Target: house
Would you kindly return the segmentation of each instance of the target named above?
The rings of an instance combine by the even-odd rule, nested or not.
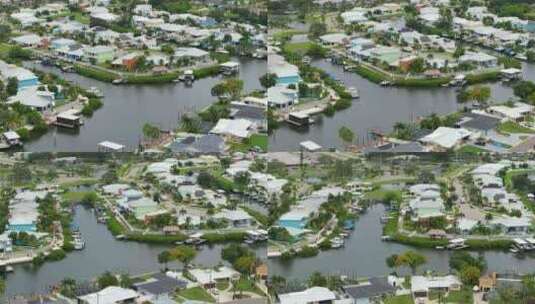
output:
[[[209,53],[203,50],[197,48],[191,47],[180,47],[175,50],[174,57],[178,60],[192,60],[198,62],[205,62],[209,60]]]
[[[152,5],[148,4],[137,4],[133,11],[135,13],[133,14],[145,16],[147,17],[151,15],[152,13]]]
[[[472,113],[467,113],[462,116],[456,124],[456,127],[465,129],[475,133],[480,133],[486,135],[490,131],[495,129],[500,123],[500,119],[489,115],[485,115],[471,112]]]
[[[254,125],[251,121],[244,119],[220,119],[214,127],[210,131],[211,134],[216,134],[233,138],[243,139],[248,138],[253,134]]]
[[[460,289],[462,285],[460,281],[456,276],[452,275],[448,275],[444,276],[411,276],[411,292],[414,298],[427,298],[433,292],[442,292],[446,293],[450,291],[455,291]]]
[[[440,193],[440,189],[438,185],[430,184],[419,184],[410,187],[409,191],[415,196],[409,202],[409,211],[412,215],[412,220],[419,222],[426,221],[430,219],[444,216],[445,207]]]
[[[135,291],[131,289],[128,289],[116,286],[109,286],[97,292],[77,297],[78,304],[119,304],[134,303],[137,298],[139,298],[139,294]]]
[[[184,153],[189,154],[219,154],[225,152],[225,144],[224,140],[221,136],[214,134],[207,134],[205,135],[194,135],[184,138],[176,140],[167,147],[169,149],[174,153],[178,153],[180,154]]]
[[[282,294],[277,295],[280,304],[310,304],[318,303],[325,304],[334,303],[334,300],[336,300],[336,294],[327,288],[323,287],[313,287],[302,291]]]
[[[378,300],[380,301],[384,296],[391,295],[395,294],[395,287],[389,284],[387,278],[371,278],[366,281],[360,282],[355,285],[348,285],[342,287],[343,292],[352,300],[351,304],[365,304],[374,303]]]
[[[29,70],[15,65],[9,64],[1,60],[0,61],[0,79],[4,84],[8,84],[9,78],[16,78],[18,81],[18,87],[19,91],[39,84],[38,77],[34,73]]]
[[[276,78],[276,84],[282,86],[286,86],[293,85],[297,87],[298,84],[301,80],[298,67],[287,62],[282,56],[275,54],[270,54],[268,58],[268,73],[275,74]]]
[[[11,40],[15,43],[23,47],[37,47],[42,45],[45,38],[39,36],[35,34],[26,34],[28,35],[23,35],[12,38]]]
[[[516,102],[511,105],[502,105],[492,106],[487,109],[489,113],[501,118],[505,118],[516,122],[523,121],[525,117],[532,113],[535,108],[534,106],[521,102]]]
[[[490,221],[490,225],[500,229],[504,234],[513,235],[520,235],[527,234],[531,225],[531,219],[526,217],[521,217],[519,218],[515,217],[505,216],[503,217],[496,218]]]
[[[63,49],[67,47],[77,44],[78,43],[74,40],[65,38],[59,38],[51,41],[50,46],[51,49],[54,50]]]
[[[275,86],[268,89],[268,105],[270,108],[283,109],[287,109],[294,104],[298,103],[298,94],[297,90],[288,88],[283,86]]]
[[[461,128],[439,127],[432,133],[421,138],[418,140],[423,144],[429,146],[432,150],[437,151],[442,151],[451,149],[459,145],[466,140],[472,135],[472,132]]]
[[[28,87],[22,90],[19,90],[17,94],[9,97],[7,103],[10,104],[19,103],[29,107],[37,111],[42,112],[46,111],[50,109],[54,106],[55,94],[51,92],[44,90],[40,90],[38,86],[31,86],[33,87]]]
[[[35,16],[35,12],[30,10],[31,11],[23,11],[16,13],[11,14],[10,17],[16,20],[20,23],[23,28],[25,28],[44,22],[44,20]]]
[[[230,109],[229,118],[234,119],[245,119],[251,121],[255,126],[254,128],[260,131],[267,131],[267,126],[266,107],[253,104],[248,104],[241,102],[231,102]]]
[[[334,46],[345,45],[349,42],[349,38],[350,38],[347,34],[343,33],[331,33],[333,34],[328,34],[320,36],[319,39],[322,44],[328,46]]]
[[[246,212],[241,209],[232,210],[224,209],[222,211],[214,215],[214,219],[221,219],[229,222],[232,227],[238,228],[251,226],[253,222],[253,218]]]
[[[7,131],[2,134],[2,139],[10,146],[14,146],[21,145],[22,143],[20,139],[20,135],[17,132],[13,131]]]
[[[147,297],[154,298],[159,296],[171,294],[178,289],[183,289],[187,287],[188,283],[187,281],[174,278],[170,277],[163,273],[156,273],[149,278],[141,282],[133,284],[133,289],[142,295]]]
[[[110,61],[110,62],[114,59],[116,51],[115,47],[100,45],[98,45],[93,47],[85,49],[85,56],[87,60],[96,64],[99,64]]]
[[[24,191],[16,194],[14,198],[10,200],[8,210],[9,208],[9,216],[6,231],[23,232],[36,232],[39,213],[38,212],[38,206],[37,199],[42,199],[49,193],[46,191]]]
[[[367,13],[366,9],[355,8],[355,9],[341,13],[340,16],[343,20],[345,24],[346,24],[360,23],[368,21]]]
[[[135,199],[129,199],[128,197],[124,197],[116,201],[120,210],[124,211],[122,212],[132,213],[136,219],[143,221],[147,220],[151,217],[160,214],[167,212],[165,210],[160,208],[159,204],[150,198],[146,197],[143,197]]]
[[[240,274],[233,269],[225,266],[216,268],[202,269],[198,268],[189,270],[191,277],[204,288],[215,288],[217,281],[234,281],[240,279]]]
[[[460,64],[466,63],[469,64],[473,64],[477,66],[479,68],[488,68],[497,67],[498,63],[498,59],[494,56],[481,52],[466,52],[465,54],[461,56],[458,60]]]

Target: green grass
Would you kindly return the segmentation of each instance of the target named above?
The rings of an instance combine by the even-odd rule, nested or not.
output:
[[[0,43],[0,58],[7,58],[9,52],[11,48],[11,45],[6,43]]]
[[[68,204],[77,203],[81,202],[84,197],[88,194],[92,192],[90,191],[81,191],[77,192],[69,191],[70,192],[66,192],[61,195],[63,202],[67,203]]]
[[[479,147],[471,145],[464,145],[459,149],[455,152],[466,154],[476,154],[486,152],[490,152],[480,147]]]
[[[257,147],[261,149],[263,151],[267,151],[268,147],[268,136],[263,134],[253,134],[250,138],[242,140],[243,141],[237,141],[231,142],[230,147],[231,145],[231,150],[241,152],[246,152],[250,150],[252,148]]]
[[[446,303],[456,303],[469,304],[473,303],[473,292],[469,289],[463,289],[459,291],[450,291],[446,297]]]
[[[119,79],[120,77],[118,74],[105,71],[98,69],[92,68],[84,65],[76,64],[74,66],[75,71],[79,74],[83,76],[95,79],[100,81],[107,82],[111,82],[116,79]]]
[[[220,280],[216,281],[216,287],[217,289],[222,291],[228,289],[228,288],[230,285],[228,281],[226,280]]]
[[[241,278],[238,282],[234,283],[234,287],[239,291],[250,292],[263,296],[265,295],[255,284],[252,280],[244,278]]]
[[[305,55],[315,44],[314,42],[300,42],[298,43],[288,43],[284,45],[284,51],[287,52],[292,53],[296,53],[301,55]]]
[[[517,123],[512,121],[508,121],[502,123],[497,126],[497,131],[501,133],[535,133],[535,130],[528,128],[524,127]]]
[[[189,300],[204,301],[206,302],[215,303],[215,299],[206,291],[203,288],[199,287],[192,287],[194,288],[190,288],[182,290],[178,292],[178,296],[180,296]]]
[[[414,302],[412,299],[411,295],[401,295],[399,296],[395,296],[387,298],[384,300],[384,304],[413,304]]]

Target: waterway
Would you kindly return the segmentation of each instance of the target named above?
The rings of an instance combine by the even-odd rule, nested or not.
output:
[[[370,132],[374,129],[389,133],[396,122],[409,122],[434,113],[444,115],[462,109],[456,101],[456,92],[454,88],[406,88],[394,87],[386,88],[372,82],[354,73],[344,71],[342,65],[335,65],[325,60],[320,60],[311,63],[315,66],[322,69],[334,77],[341,80],[346,86],[359,88],[360,99],[355,100],[350,108],[337,113],[332,117],[316,116],[316,123],[306,128],[295,128],[284,124],[270,136],[269,147],[270,151],[286,151],[298,149],[299,142],[306,140],[312,140],[325,147],[341,147],[343,144],[337,135],[339,129],[343,126],[349,127],[356,133],[360,144],[367,142],[370,138]],[[511,87],[500,83],[501,82],[486,84],[492,89],[491,102],[504,102],[514,95]],[[535,80],[535,65],[523,63],[523,78],[529,80]]]
[[[372,205],[356,222],[353,233],[346,239],[345,247],[322,252],[317,256],[309,258],[299,258],[289,261],[283,261],[279,259],[268,259],[269,274],[282,276],[289,280],[293,279],[304,280],[314,271],[319,271],[326,274],[351,276],[356,277],[383,276],[393,271],[386,266],[385,259],[392,254],[398,254],[410,249],[415,250],[426,256],[428,261],[420,270],[428,269],[443,272],[449,272],[448,262],[452,251],[443,251],[423,249],[415,249],[411,247],[391,242],[381,242],[382,226],[379,219],[385,213],[385,207],[380,204]],[[535,268],[535,260],[532,256],[520,259],[507,252],[497,251],[488,251],[483,254],[487,261],[489,270],[501,272],[511,272],[522,273]]]
[[[72,73],[64,73],[56,68],[33,64],[29,65],[44,71],[53,72],[68,80],[87,88],[94,86],[100,88],[104,94],[103,102],[104,106],[95,112],[92,117],[85,119],[85,124],[77,131],[61,128],[53,128],[46,134],[32,141],[25,144],[25,150],[41,152],[88,152],[97,151],[97,144],[102,141],[107,140],[123,144],[130,150],[136,149],[142,137],[142,126],[147,122],[158,126],[162,129],[171,130],[176,128],[180,113],[189,113],[201,110],[216,100],[210,93],[212,87],[220,81],[222,77],[215,77],[205,78],[194,82],[193,87],[187,87],[182,83],[175,83],[155,85],[116,85],[102,82]],[[261,60],[241,58],[239,78],[243,80],[245,93],[261,88],[259,78],[267,72],[266,61]]]
[[[48,262],[36,268],[30,264],[16,265],[13,273],[8,274],[6,284],[6,295],[10,297],[22,294],[27,295],[47,292],[52,285],[56,284],[66,277],[73,278],[79,281],[85,281],[93,279],[106,271],[133,274],[138,274],[157,271],[163,267],[157,261],[157,255],[170,246],[121,241],[116,240],[107,229],[106,225],[97,223],[96,219],[91,209],[77,206],[73,222],[79,226],[82,235],[86,242],[85,250],[69,253],[65,259],[57,262]],[[223,245],[215,245],[211,246],[203,246],[192,263],[206,266],[216,266],[222,261],[220,256]],[[266,254],[265,245],[253,247],[259,257],[264,258]],[[180,268],[179,264],[169,264],[170,268]]]

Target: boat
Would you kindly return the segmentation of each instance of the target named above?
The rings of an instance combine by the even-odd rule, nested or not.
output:
[[[352,99],[357,99],[361,96],[359,96],[359,92],[357,88],[353,87],[349,87],[347,90],[350,95],[351,95]]]
[[[310,64],[311,62],[311,58],[308,56],[304,56],[302,60],[303,63],[306,64]]]
[[[76,250],[83,250],[85,247],[85,242],[80,236],[79,238],[75,238],[73,242],[74,248]]]
[[[246,238],[244,241],[244,243],[248,244],[250,245],[255,243],[255,240],[250,239]]]
[[[383,86],[390,86],[392,83],[389,81],[385,80],[381,82],[380,85]]]
[[[516,248],[512,247],[508,250],[512,253],[519,253],[520,251]]]
[[[381,235],[381,240],[384,241],[388,241],[392,240],[392,237],[388,235],[383,235],[382,237]]]
[[[9,265],[5,267],[5,271],[6,273],[10,273],[14,272],[14,268],[11,266]]]
[[[343,247],[344,243],[343,239],[342,239],[339,237],[334,237],[334,238],[330,240],[331,246],[333,248],[339,248]]]
[[[116,79],[115,78],[112,82],[112,84],[120,84],[124,83],[124,79],[120,78]]]
[[[440,250],[442,250],[447,249],[443,246],[436,246],[435,249]]]
[[[87,92],[96,96],[97,97],[103,97],[104,95],[100,89],[96,87],[93,86],[91,87],[87,90]]]

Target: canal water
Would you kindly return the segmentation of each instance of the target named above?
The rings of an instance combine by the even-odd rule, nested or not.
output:
[[[170,246],[121,241],[116,240],[107,229],[106,225],[97,223],[96,218],[91,210],[78,205],[74,218],[74,223],[79,226],[82,235],[86,242],[85,250],[69,253],[65,259],[57,262],[48,262],[35,269],[31,264],[18,265],[14,266],[14,273],[7,274],[6,287],[6,297],[23,294],[27,295],[46,292],[52,285],[56,284],[66,277],[73,278],[80,282],[90,280],[107,271],[132,274],[137,274],[157,271],[163,267],[157,261],[157,255]],[[216,266],[222,261],[220,256],[223,245],[216,245],[212,246],[203,246],[192,263],[207,266]],[[253,247],[259,257],[265,258],[266,254],[265,246]],[[179,269],[181,265],[169,263],[169,267]]]
[[[326,274],[364,277],[377,276],[383,276],[393,271],[386,266],[385,259],[392,254],[398,254],[410,249],[425,255],[429,261],[419,270],[433,270],[441,272],[449,272],[448,262],[452,251],[443,251],[419,249],[391,242],[381,242],[382,228],[380,217],[385,213],[385,207],[381,203],[372,206],[356,221],[354,231],[346,240],[345,247],[322,252],[317,256],[309,258],[299,258],[289,261],[283,261],[279,259],[269,259],[268,264],[270,275],[284,276],[288,281],[292,279],[305,280],[313,271],[319,271]],[[488,251],[483,254],[487,261],[489,270],[501,272],[509,272],[524,273],[535,268],[535,259],[528,257],[520,259],[507,252],[495,251]],[[399,269],[403,272],[408,270]]]
[[[368,142],[370,132],[374,129],[389,133],[396,122],[405,122],[414,121],[419,117],[427,116],[433,113],[443,115],[460,110],[462,106],[456,102],[456,93],[454,88],[436,88],[432,89],[412,88],[383,87],[359,76],[358,74],[344,71],[342,65],[335,65],[325,60],[313,61],[313,65],[324,70],[334,77],[343,81],[346,86],[358,88],[360,95],[360,99],[354,100],[351,107],[335,114],[333,117],[317,116],[316,123],[306,128],[295,128],[284,124],[270,136],[269,147],[270,151],[286,151],[299,149],[298,143],[307,140],[312,140],[325,147],[341,147],[343,144],[337,135],[340,128],[345,126],[353,130],[358,137],[359,143]],[[497,82],[488,84],[492,89],[491,102],[506,102],[513,94],[512,88]],[[535,80],[535,65],[523,63],[523,79]]]
[[[171,130],[176,128],[180,113],[189,113],[200,110],[217,100],[210,93],[212,87],[223,79],[220,77],[205,78],[194,82],[193,87],[187,87],[182,83],[175,83],[155,85],[118,85],[102,82],[72,73],[64,73],[54,67],[46,67],[33,63],[27,63],[27,67],[35,67],[41,70],[56,73],[68,80],[87,88],[94,86],[100,88],[104,94],[103,102],[104,106],[95,112],[91,118],[85,119],[85,124],[77,131],[60,128],[53,128],[46,134],[33,141],[25,143],[25,150],[36,152],[86,152],[97,151],[97,144],[102,141],[107,140],[123,144],[130,150],[137,148],[142,136],[142,126],[147,122],[158,126],[163,129]],[[239,60],[241,64],[239,76],[244,82],[244,88],[246,92],[262,88],[258,79],[267,72],[266,61],[244,58]]]

